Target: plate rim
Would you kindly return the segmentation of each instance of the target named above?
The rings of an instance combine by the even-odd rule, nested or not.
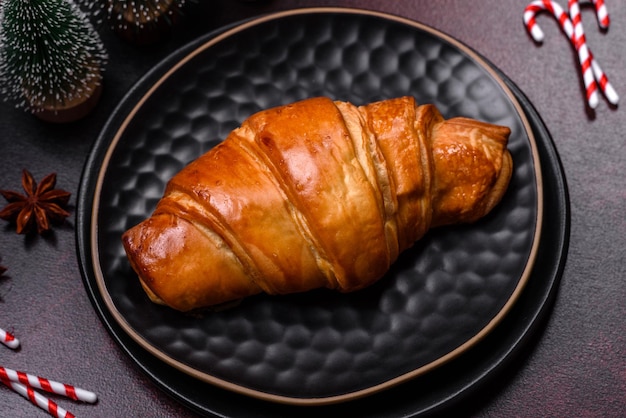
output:
[[[90,249],[89,254],[96,279],[96,285],[106,307],[113,318],[126,334],[149,353],[165,363],[201,381],[241,394],[268,401],[293,405],[325,405],[349,401],[371,395],[410,380],[451,361],[473,347],[493,330],[509,312],[518,300],[530,277],[537,257],[543,223],[543,182],[541,165],[535,137],[525,112],[510,88],[494,68],[482,57],[469,47],[458,40],[432,27],[410,19],[383,12],[355,8],[335,7],[312,7],[281,11],[254,18],[235,25],[201,43],[188,51],[167,70],[159,76],[134,104],[117,127],[114,137],[109,141],[99,167],[91,203],[92,207],[89,221],[90,239]],[[316,398],[302,398],[273,394],[250,388],[205,373],[172,358],[144,338],[132,327],[118,310],[104,282],[98,251],[98,227],[97,222],[101,191],[108,165],[121,137],[135,115],[155,91],[173,74],[184,65],[205,50],[237,33],[267,22],[297,15],[320,14],[335,14],[367,15],[407,25],[428,33],[447,42],[467,55],[489,74],[502,90],[513,106],[528,138],[531,150],[537,194],[537,210],[532,244],[524,271],[513,292],[500,310],[483,328],[461,345],[435,360],[411,371],[372,386],[343,394]],[[169,56],[174,56],[187,46],[183,46]],[[160,63],[167,62],[170,57],[165,57]]]

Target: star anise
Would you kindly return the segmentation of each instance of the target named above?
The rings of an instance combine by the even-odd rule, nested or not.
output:
[[[0,218],[16,224],[16,232],[20,234],[30,232],[35,225],[39,234],[49,230],[51,221],[58,222],[70,215],[64,208],[68,203],[71,193],[60,189],[55,189],[56,181],[56,173],[52,173],[43,178],[38,186],[29,170],[23,169],[22,186],[27,195],[8,190],[0,190],[0,194],[9,202],[0,212]]]

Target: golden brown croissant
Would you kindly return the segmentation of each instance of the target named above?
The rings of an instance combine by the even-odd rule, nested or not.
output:
[[[284,294],[324,287],[347,292],[366,287],[382,277],[399,255],[434,226],[474,221],[485,215],[501,200],[512,174],[512,159],[506,147],[510,129],[466,118],[444,119],[433,105],[418,106],[413,98],[403,97],[358,107],[326,98],[314,98],[255,113],[216,147],[193,162],[171,179],[152,216],[124,233],[123,242],[131,264],[151,300],[184,311],[223,303],[259,293]]]

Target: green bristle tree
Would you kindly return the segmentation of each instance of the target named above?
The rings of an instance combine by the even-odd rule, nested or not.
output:
[[[29,109],[36,113],[52,109],[55,113],[60,109],[79,102],[100,87],[102,71],[107,59],[106,53],[97,33],[88,19],[71,0],[2,0],[0,4],[0,90],[5,100],[15,101],[17,107]]]

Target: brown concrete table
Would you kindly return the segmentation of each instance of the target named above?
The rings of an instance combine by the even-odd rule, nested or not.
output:
[[[266,13],[299,7],[322,6],[356,7],[394,14],[429,25],[463,42],[488,59],[515,83],[533,104],[551,134],[562,162],[569,188],[571,207],[571,232],[569,253],[552,310],[523,352],[492,381],[447,412],[454,416],[577,416],[586,417],[623,416],[626,406],[626,289],[624,285],[626,225],[624,118],[619,108],[609,105],[602,97],[595,112],[586,107],[576,54],[552,18],[541,14],[538,20],[547,36],[541,47],[532,42],[521,21],[526,1],[496,1],[345,1],[297,0],[245,2],[220,0],[191,5],[185,23],[176,28],[172,38],[153,46],[137,47],[126,43],[104,28],[101,33],[110,57],[101,102],[90,116],[73,124],[55,125],[44,123],[6,103],[0,104],[0,188],[19,188],[22,167],[31,170],[37,179],[54,170],[58,173],[58,186],[72,192],[71,209],[75,207],[82,167],[94,141],[116,105],[135,82],[162,59],[190,41],[221,26]],[[0,280],[0,327],[14,331],[23,344],[19,352],[0,346],[0,365],[66,381],[98,393],[97,405],[77,404],[55,397],[59,404],[80,416],[192,417],[197,415],[157,387],[114,342],[94,309],[83,286],[77,260],[74,214],[48,238],[17,236],[4,222],[0,227],[0,264],[10,268]],[[612,25],[607,32],[599,31],[592,6],[581,9],[589,46],[619,92],[626,95],[626,68],[623,47],[626,43],[626,7],[622,2],[608,1]],[[0,384],[0,415],[15,417],[48,416]]]

